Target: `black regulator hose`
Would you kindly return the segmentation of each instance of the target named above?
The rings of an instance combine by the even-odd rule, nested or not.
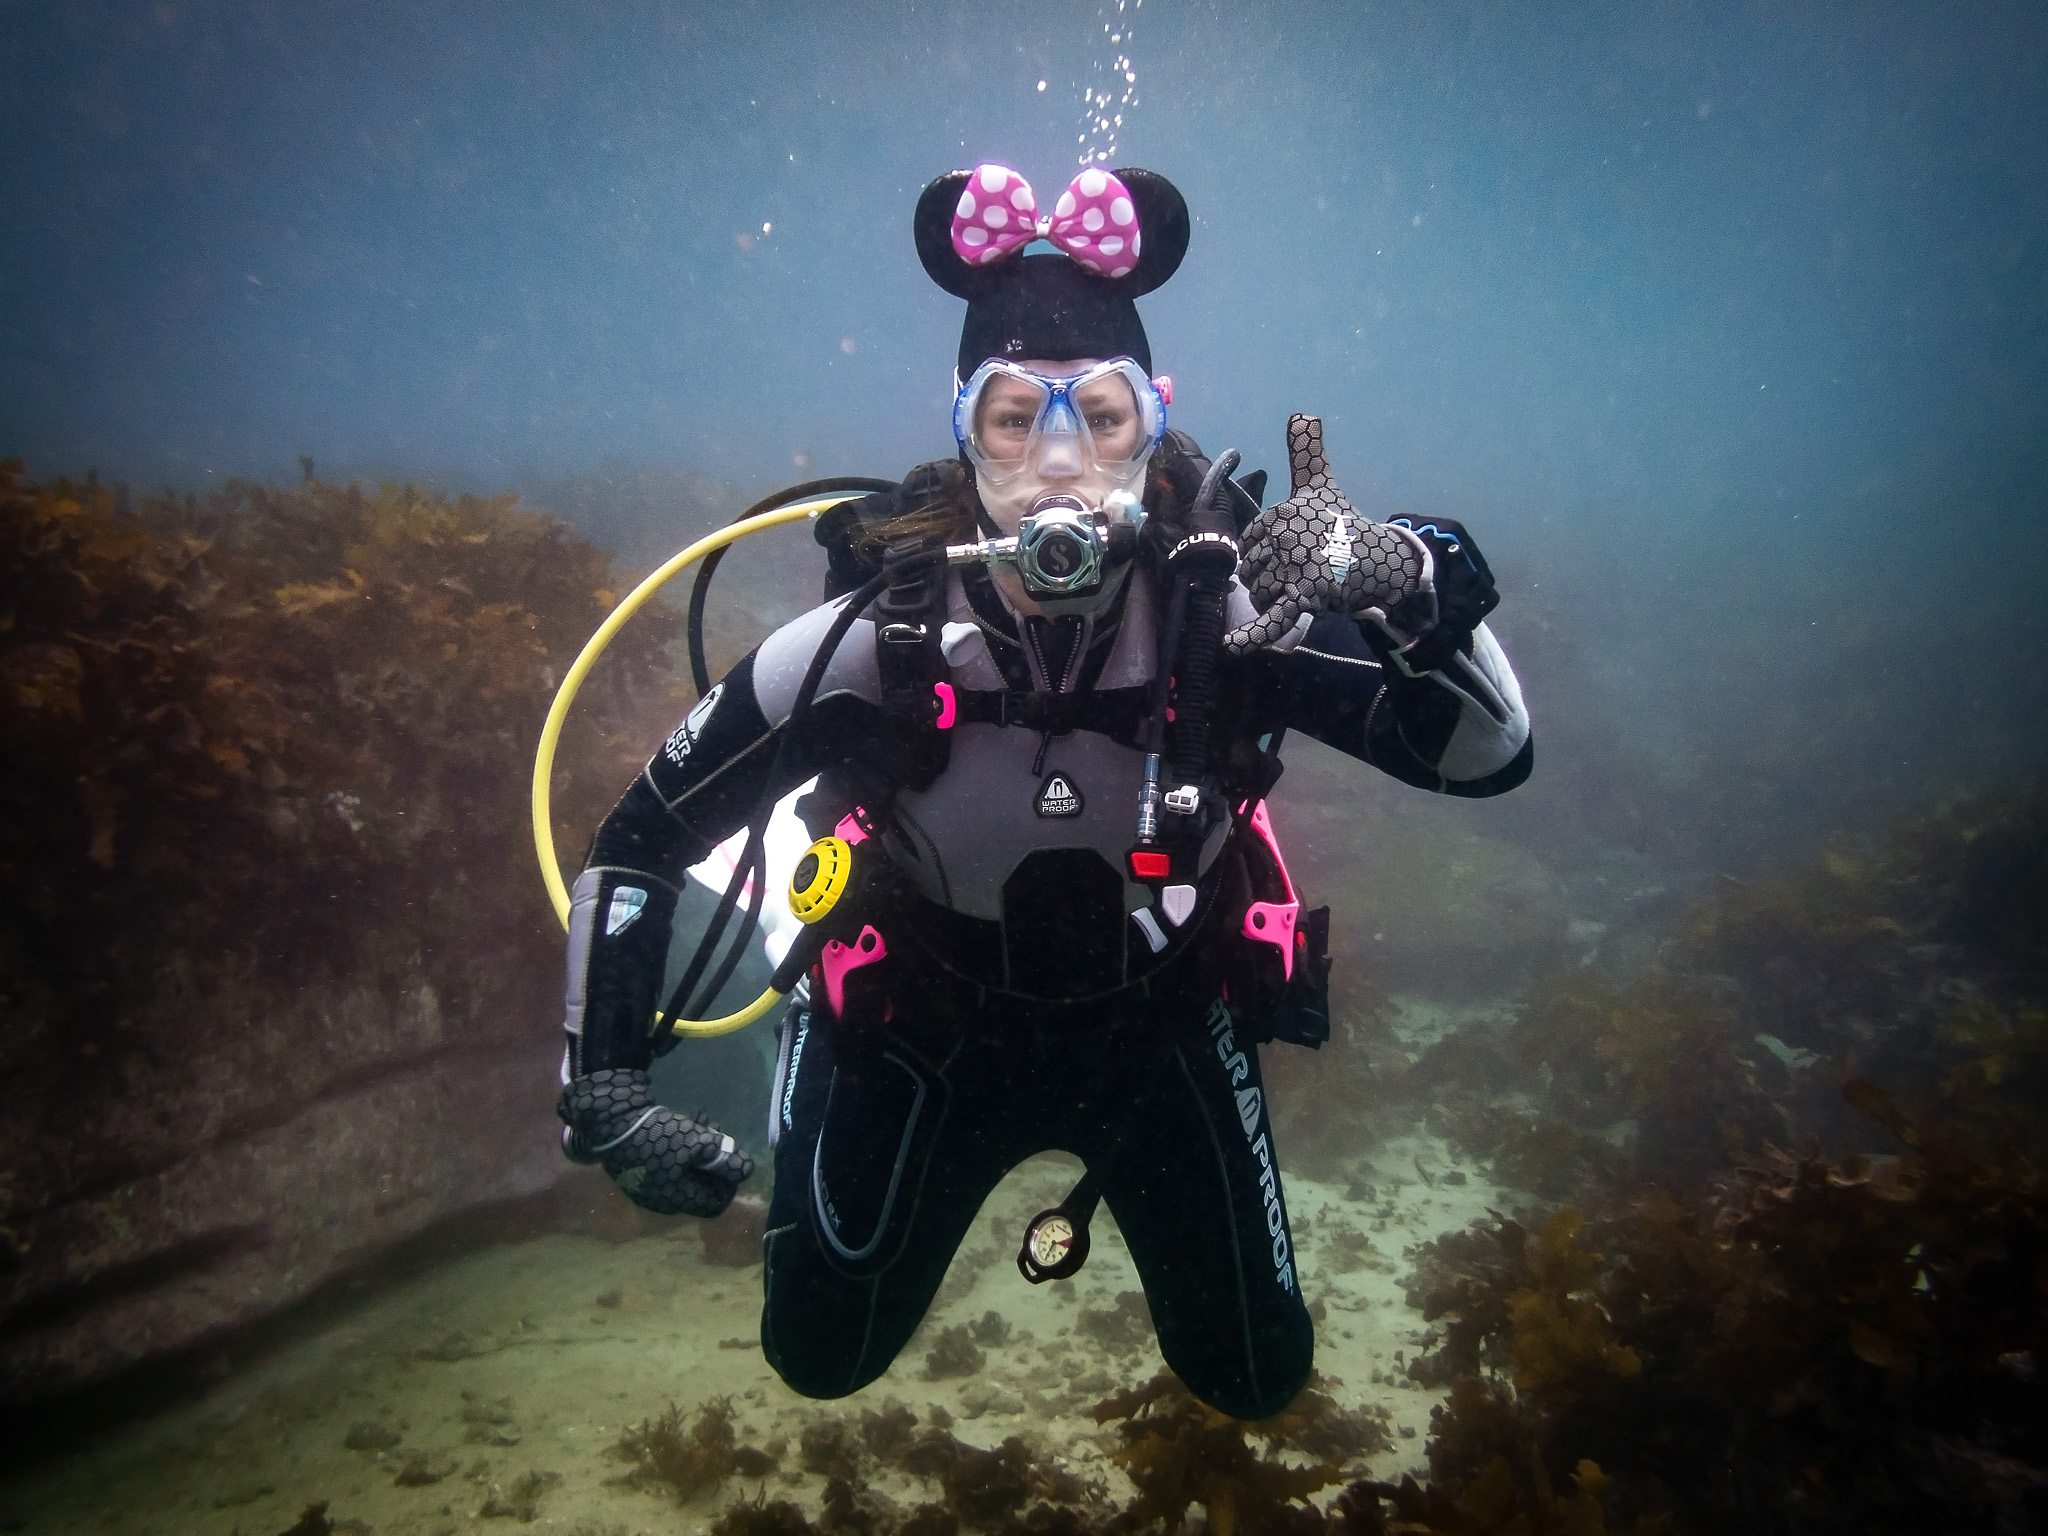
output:
[[[765,831],[774,808],[791,744],[808,727],[813,702],[830,662],[852,626],[887,585],[945,560],[943,548],[911,556],[876,575],[847,598],[811,659],[791,707],[770,768],[763,781],[762,799],[749,823],[749,838],[726,889],[662,1015],[669,1019],[698,1017],[718,997],[752,942],[766,898],[765,869]],[[719,944],[751,873],[755,884],[755,899],[746,906],[742,928],[723,958],[692,1013],[680,1011],[689,1000]]]
[[[700,698],[710,690],[711,682],[703,644],[704,617],[711,580],[732,545],[726,545],[706,556],[699,565],[692,586],[687,619],[688,653],[693,683]],[[881,494],[897,490],[897,483],[870,477],[839,476],[816,479],[785,488],[753,504],[730,521],[735,522],[809,498],[847,491]]]
[[[1206,765],[1206,738],[1223,631],[1223,607],[1240,552],[1229,504],[1228,478],[1241,459],[1235,449],[1224,452],[1207,471],[1185,521],[1186,533],[1167,556],[1168,571],[1185,581],[1186,601],[1174,687],[1174,735],[1176,775],[1180,786],[1199,785]]]

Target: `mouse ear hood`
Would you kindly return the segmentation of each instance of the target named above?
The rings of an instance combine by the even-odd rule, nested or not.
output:
[[[957,363],[962,380],[988,359],[1069,359],[1129,356],[1151,371],[1149,345],[1133,300],[1160,287],[1177,272],[1190,242],[1191,220],[1183,197],[1167,178],[1143,169],[1083,168],[1042,216],[1035,192],[1018,172],[998,164],[986,163],[940,176],[921,190],[912,229],[920,260],[937,286],[968,303]],[[1051,244],[1056,254],[1023,254],[1039,240]]]
[[[914,213],[913,232],[918,253],[928,275],[939,287],[958,298],[972,300],[993,291],[1002,281],[1003,273],[998,269],[971,265],[957,253],[951,236],[955,211],[975,172],[970,170],[954,170],[935,179],[922,190]]]
[[[1132,298],[1154,291],[1170,279],[1182,264],[1191,236],[1191,219],[1184,197],[1166,177],[1144,169],[1118,167],[1114,173],[1128,189],[1143,236],[1136,267],[1119,283]]]

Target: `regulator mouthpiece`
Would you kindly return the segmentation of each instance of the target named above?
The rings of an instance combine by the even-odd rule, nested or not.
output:
[[[1016,570],[1029,597],[1052,613],[1086,611],[1109,599],[1136,550],[1143,510],[1134,494],[1112,491],[1101,508],[1091,508],[1078,496],[1061,491],[1040,497],[1021,520],[1016,536],[948,547],[948,561],[955,565],[984,562],[992,566],[1006,564]]]

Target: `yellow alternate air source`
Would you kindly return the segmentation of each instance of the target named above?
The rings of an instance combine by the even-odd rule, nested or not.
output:
[[[587,642],[561,683],[544,723],[537,750],[532,783],[532,826],[542,877],[557,916],[566,929],[571,901],[555,853],[551,816],[551,778],[560,735],[567,712],[586,677],[616,634],[667,582],[704,557],[751,534],[789,522],[817,517],[831,507],[856,496],[843,495],[805,501],[762,513],[727,526],[685,548],[637,585],[617,606]],[[715,1020],[672,1020],[668,1026],[678,1034],[712,1037],[739,1029],[767,1012],[781,996],[771,988],[741,1011]]]
[[[816,840],[794,870],[789,888],[789,903],[792,914],[808,926],[827,916],[847,889],[851,876],[852,850],[848,843],[835,835]]]

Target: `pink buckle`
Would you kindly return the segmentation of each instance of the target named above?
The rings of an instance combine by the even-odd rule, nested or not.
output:
[[[1266,803],[1262,800],[1251,810],[1250,825],[1267,845],[1280,872],[1288,898],[1282,903],[1255,901],[1247,908],[1242,931],[1247,938],[1273,944],[1279,948],[1284,978],[1291,980],[1299,902],[1270,821]]]
[[[954,725],[957,714],[955,693],[950,683],[941,681],[934,685],[934,691],[940,706],[936,722],[937,728],[942,730],[949,729]]]
[[[828,1002],[835,1017],[844,1017],[844,978],[850,972],[886,958],[887,946],[881,934],[871,925],[866,925],[851,947],[834,940],[826,942],[821,958]]]
[[[847,814],[836,827],[833,834],[851,846],[866,840],[867,834],[860,826],[854,814]]]

